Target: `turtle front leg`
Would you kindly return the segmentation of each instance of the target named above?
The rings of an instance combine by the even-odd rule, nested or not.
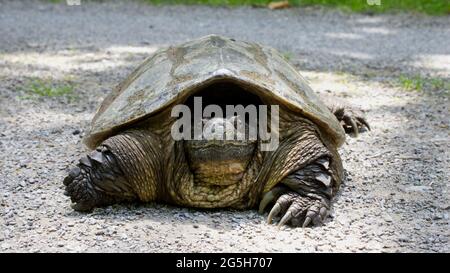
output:
[[[105,146],[101,145],[95,150],[80,159],[78,164],[70,170],[68,175],[63,182],[66,187],[64,194],[71,197],[72,205],[73,209],[79,211],[91,211],[93,208],[136,199],[136,195],[133,190],[131,185],[127,180],[113,153]]]
[[[319,200],[314,198],[303,196],[293,191],[290,191],[279,197],[269,214],[267,221],[271,224],[275,216],[283,215],[278,224],[278,227],[288,224],[295,227],[301,226],[302,227],[306,227],[311,224],[316,225],[321,225],[328,215],[330,201],[326,199]]]
[[[159,178],[158,176],[161,172],[159,163],[161,155],[159,151],[160,146],[156,137],[147,132],[141,131],[135,132],[127,132],[110,138],[106,140],[92,152],[80,159],[78,164],[70,170],[68,175],[63,182],[65,186],[65,195],[70,196],[72,203],[72,208],[78,211],[91,211],[93,208],[105,206],[117,203],[134,201],[138,200],[143,201],[151,201],[156,199],[156,189]]]
[[[272,223],[273,219],[278,216],[282,216],[279,221],[278,227],[288,224],[295,227],[299,226],[306,227],[310,225],[319,225],[323,223],[329,212],[333,189],[332,185],[333,180],[331,172],[329,168],[330,162],[328,157],[323,157],[311,164],[289,175],[281,181],[281,185],[275,187],[265,194],[260,204],[259,211],[262,213],[268,204],[274,201],[276,201],[270,212],[267,219],[268,223]]]

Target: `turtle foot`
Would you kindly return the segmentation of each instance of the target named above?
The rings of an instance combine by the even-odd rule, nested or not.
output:
[[[71,205],[74,210],[86,212],[92,211],[95,207],[104,206],[122,201],[131,198],[124,193],[131,192],[115,159],[111,152],[104,145],[93,151],[88,155],[81,158],[76,166],[70,170],[69,174],[65,178],[63,182],[65,186],[65,195],[70,197],[73,204]]]
[[[364,116],[363,112],[360,110],[348,107],[338,107],[334,112],[335,116],[340,122],[347,134],[348,133],[352,133],[356,137],[362,132],[367,129],[367,131],[371,129],[369,124]]]
[[[324,201],[302,196],[295,192],[287,192],[289,193],[282,194],[275,203],[268,216],[267,221],[270,225],[273,222],[274,218],[280,215],[280,219],[277,226],[281,227],[285,225],[289,225],[295,227],[307,227],[311,225],[317,226],[322,224],[329,212],[329,205]]]

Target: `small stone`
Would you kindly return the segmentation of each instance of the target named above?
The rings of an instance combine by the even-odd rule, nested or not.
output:
[[[8,245],[10,244],[4,243],[1,245],[0,244],[0,248],[3,249],[8,249],[12,246]]]
[[[403,189],[407,192],[424,192],[432,190],[432,188],[428,186],[410,186]]]
[[[393,221],[392,217],[389,215],[385,215],[384,218],[385,221],[389,223]]]

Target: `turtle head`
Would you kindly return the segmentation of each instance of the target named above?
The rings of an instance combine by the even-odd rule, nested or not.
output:
[[[248,124],[244,123],[238,116],[234,116],[227,118],[220,118],[216,117],[209,119],[202,119],[202,125],[201,136],[197,136],[192,140],[185,141],[185,149],[191,170],[199,181],[215,185],[229,185],[241,181],[249,163],[252,159],[257,143],[256,139],[249,135]]]
[[[224,83],[216,83],[194,94],[186,103],[194,114],[199,109],[202,114],[200,118],[191,117],[191,133],[192,139],[184,141],[184,147],[189,166],[196,180],[213,185],[230,185],[240,182],[254,156],[258,144],[257,127],[257,114],[258,105],[262,103],[258,97],[235,85]]]

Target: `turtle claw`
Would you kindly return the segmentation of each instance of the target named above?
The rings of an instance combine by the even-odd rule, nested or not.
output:
[[[94,195],[91,188],[87,186],[89,182],[85,172],[79,171],[79,168],[76,172],[72,171],[75,170],[79,167],[76,167],[70,171],[68,176],[64,180],[65,189],[64,194],[69,197],[73,203],[71,205],[72,208],[77,211],[89,212],[94,208],[95,204],[90,200]]]
[[[309,217],[306,217],[304,223],[303,221],[302,228],[308,227],[307,226],[311,223],[312,219]]]
[[[288,221],[290,221],[293,217],[292,213],[289,210],[283,217],[278,224],[277,227],[280,228],[285,225]]]
[[[356,138],[359,134],[361,132],[366,128],[370,131],[370,126],[364,116],[363,112],[359,110],[347,107],[342,107],[337,110],[334,113],[336,117],[341,123],[344,129],[348,133],[353,133]]]
[[[356,117],[356,119],[359,126],[360,124],[360,128],[361,127],[365,126],[370,132],[371,129],[369,124],[364,117],[358,116],[360,117]]]
[[[356,138],[359,134],[359,129],[356,121],[355,118],[351,117],[352,116],[345,115],[343,119],[344,122],[347,127],[348,125],[353,132]]]
[[[300,226],[305,227],[312,225],[317,226],[321,225],[327,216],[328,212],[328,205],[324,201],[302,196],[294,192],[289,192],[281,195],[278,199],[268,215],[267,223],[271,224],[274,218],[282,213],[282,216],[277,225],[278,228],[288,225],[296,227]]]
[[[323,204],[319,203],[316,203],[309,208],[306,214],[305,222],[304,222],[302,226],[305,227],[313,223],[313,225],[318,226],[322,224],[326,216],[326,212],[324,214],[323,212],[324,217],[322,217],[321,210],[322,212],[324,208],[325,210],[327,209],[321,205]]]
[[[272,223],[273,217],[277,216],[281,211],[281,206],[278,202],[277,204],[275,204],[273,208],[271,210],[269,214],[267,219],[267,223],[270,224]]]
[[[279,198],[282,194],[287,192],[289,190],[284,187],[278,186],[275,187],[265,194],[260,202],[259,207],[259,211],[258,209],[259,214],[263,214],[264,211],[267,205],[273,202]]]

